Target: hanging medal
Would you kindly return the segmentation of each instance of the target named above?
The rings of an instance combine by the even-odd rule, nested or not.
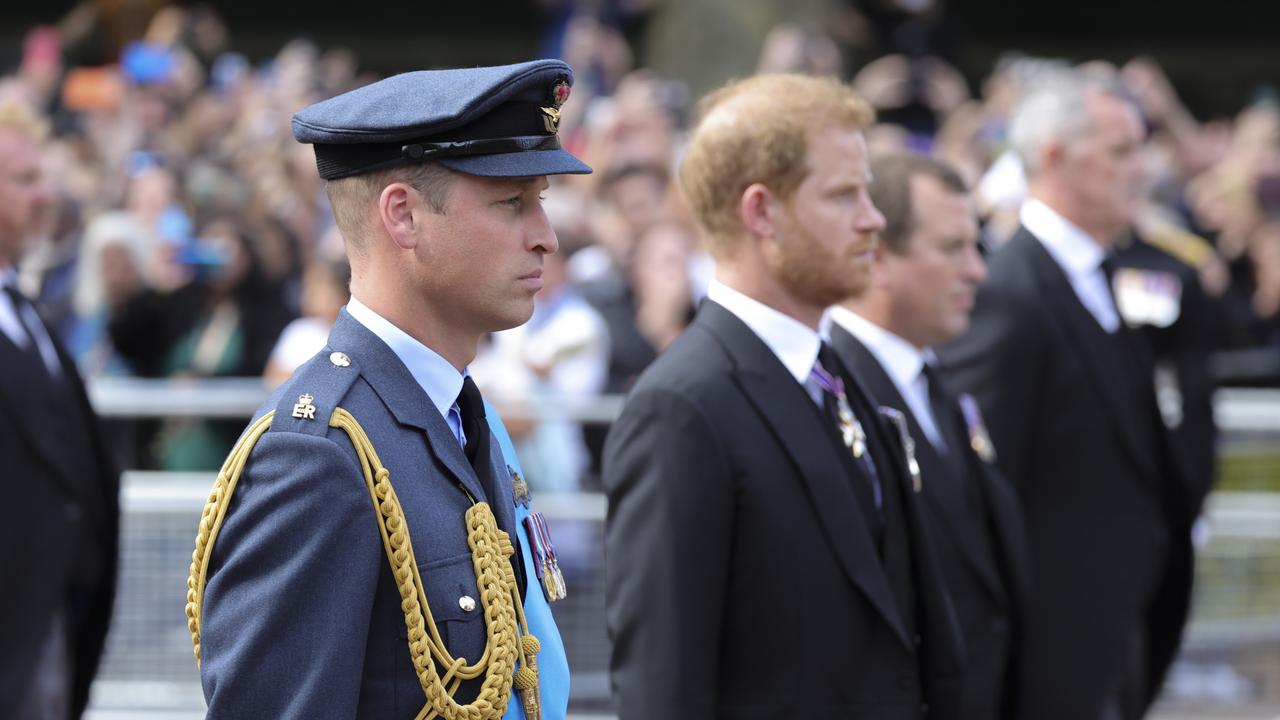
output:
[[[960,394],[958,400],[969,434],[971,447],[983,462],[992,463],[996,461],[996,450],[988,432],[976,399],[971,394]]]
[[[563,599],[567,596],[567,589],[563,575],[558,563],[558,558],[545,517],[539,512],[534,512],[533,516],[540,533],[541,540],[546,550],[546,568],[543,578],[544,586],[547,590],[548,601],[553,602]]]
[[[909,472],[911,476],[913,492],[918,493],[922,491],[922,477],[920,469],[915,453],[915,442],[910,433],[905,415],[900,411],[894,408],[886,406],[880,406],[878,411],[893,424],[898,432],[903,448]]]
[[[567,590],[550,535],[545,518],[540,512],[533,512],[523,520],[532,545],[534,558],[535,572],[544,590],[544,594],[550,603],[565,598]]]
[[[811,370],[811,375],[822,388],[836,398],[837,408],[836,414],[843,443],[849,448],[855,458],[861,459],[866,450],[866,436],[862,426],[849,405],[842,378],[833,375],[819,364]]]
[[[838,386],[839,390],[837,397],[837,415],[840,423],[843,442],[851,451],[855,458],[861,458],[866,448],[866,436],[862,426],[852,411],[843,389],[843,383],[839,382]]]

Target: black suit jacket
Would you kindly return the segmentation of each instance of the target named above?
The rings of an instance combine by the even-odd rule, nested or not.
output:
[[[1144,341],[1153,359],[1170,372],[1175,380],[1180,400],[1180,422],[1170,430],[1174,448],[1180,453],[1192,491],[1192,511],[1197,513],[1215,483],[1217,469],[1217,429],[1213,414],[1213,395],[1217,385],[1210,371],[1210,355],[1225,344],[1226,316],[1220,302],[1202,289],[1198,271],[1167,252],[1136,237],[1115,252],[1117,267],[1159,271],[1175,275],[1180,282],[1179,317],[1166,328],[1141,323],[1133,331]]]
[[[1004,474],[1014,483],[1025,510],[1031,551],[1033,590],[1028,615],[1023,682],[1023,717],[1041,720],[1092,718],[1126,675],[1126,664],[1135,664],[1129,648],[1138,631],[1145,635],[1145,671],[1136,684],[1146,706],[1154,699],[1179,644],[1187,610],[1191,576],[1189,489],[1172,457],[1155,405],[1149,364],[1126,329],[1108,336],[1079,300],[1062,269],[1035,237],[1023,228],[989,260],[989,278],[980,288],[969,334],[939,352],[955,386],[978,397]]]
[[[933,707],[929,717],[954,717],[962,663],[961,642],[916,499],[907,492],[905,506],[915,552],[914,587],[920,609],[917,622],[923,645],[908,633],[844,465],[811,398],[766,345],[744,323],[715,302],[706,301],[689,329],[642,375],[607,440],[604,481],[611,502],[606,532],[608,623],[613,643],[612,683],[622,720],[657,718],[920,718],[924,702]],[[882,482],[906,484],[900,459],[878,457]],[[867,430],[882,442],[888,431],[875,424]]]
[[[74,365],[50,331],[59,352],[63,379],[56,384],[34,360],[0,332],[0,432],[0,470],[5,480],[5,499],[0,504],[0,588],[0,618],[0,708],[14,708],[28,692],[34,665],[45,640],[54,611],[65,611],[72,650],[72,706],[74,718],[83,711],[104,643],[113,603],[118,541],[118,478]]]
[[[964,636],[968,658],[960,717],[972,720],[994,720],[1015,717],[1019,658],[1016,651],[1029,591],[1029,571],[1026,554],[1026,530],[1016,495],[994,466],[981,460],[969,445],[953,442],[945,455],[934,448],[885,368],[871,351],[849,332],[837,325],[831,328],[831,344],[841,359],[863,380],[874,399],[905,414],[915,445],[915,454],[921,469],[926,507],[932,522],[937,554]],[[949,422],[956,428],[965,428],[957,403],[945,388],[939,388],[952,399],[949,418],[938,418],[938,423]],[[982,511],[973,513],[969,493],[982,504]]]

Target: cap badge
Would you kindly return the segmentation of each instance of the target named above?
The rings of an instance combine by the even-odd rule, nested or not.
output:
[[[560,121],[560,108],[567,100],[570,94],[570,87],[567,81],[562,78],[553,83],[551,94],[551,107],[542,107],[544,128],[548,134],[556,134]]]
[[[563,78],[556,81],[552,89],[552,100],[554,107],[558,109],[566,102],[570,95],[571,88],[567,81]]]

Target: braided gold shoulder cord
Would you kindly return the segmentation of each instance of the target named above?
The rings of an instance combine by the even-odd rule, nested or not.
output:
[[[349,412],[337,407],[328,424],[347,433],[355,448],[374,507],[387,558],[401,596],[411,658],[427,700],[416,720],[498,720],[506,710],[512,686],[520,691],[527,720],[541,718],[536,656],[540,642],[529,632],[510,559],[515,551],[508,535],[499,530],[488,503],[474,501],[465,516],[487,634],[483,656],[472,665],[448,653],[431,613],[413,551],[403,510],[367,434]],[[190,568],[186,609],[197,665],[200,661],[200,630],[205,582],[211,550],[223,523],[234,490],[254,445],[270,426],[275,413],[269,413],[252,425],[232,450],[219,473],[201,516]],[[483,675],[484,679],[477,699],[463,706],[452,699],[461,683]],[[441,678],[435,664],[448,669]],[[517,653],[521,668],[514,670]]]

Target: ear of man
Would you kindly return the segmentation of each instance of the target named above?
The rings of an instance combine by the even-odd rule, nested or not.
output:
[[[421,222],[421,214],[427,211],[422,197],[412,186],[404,182],[394,182],[387,185],[378,196],[377,209],[378,219],[390,238],[400,249],[411,250],[417,247],[419,240],[417,230]]]
[[[774,238],[777,234],[777,224],[781,201],[775,193],[762,183],[753,183],[744,190],[739,203],[739,219],[744,229],[754,238]]]

